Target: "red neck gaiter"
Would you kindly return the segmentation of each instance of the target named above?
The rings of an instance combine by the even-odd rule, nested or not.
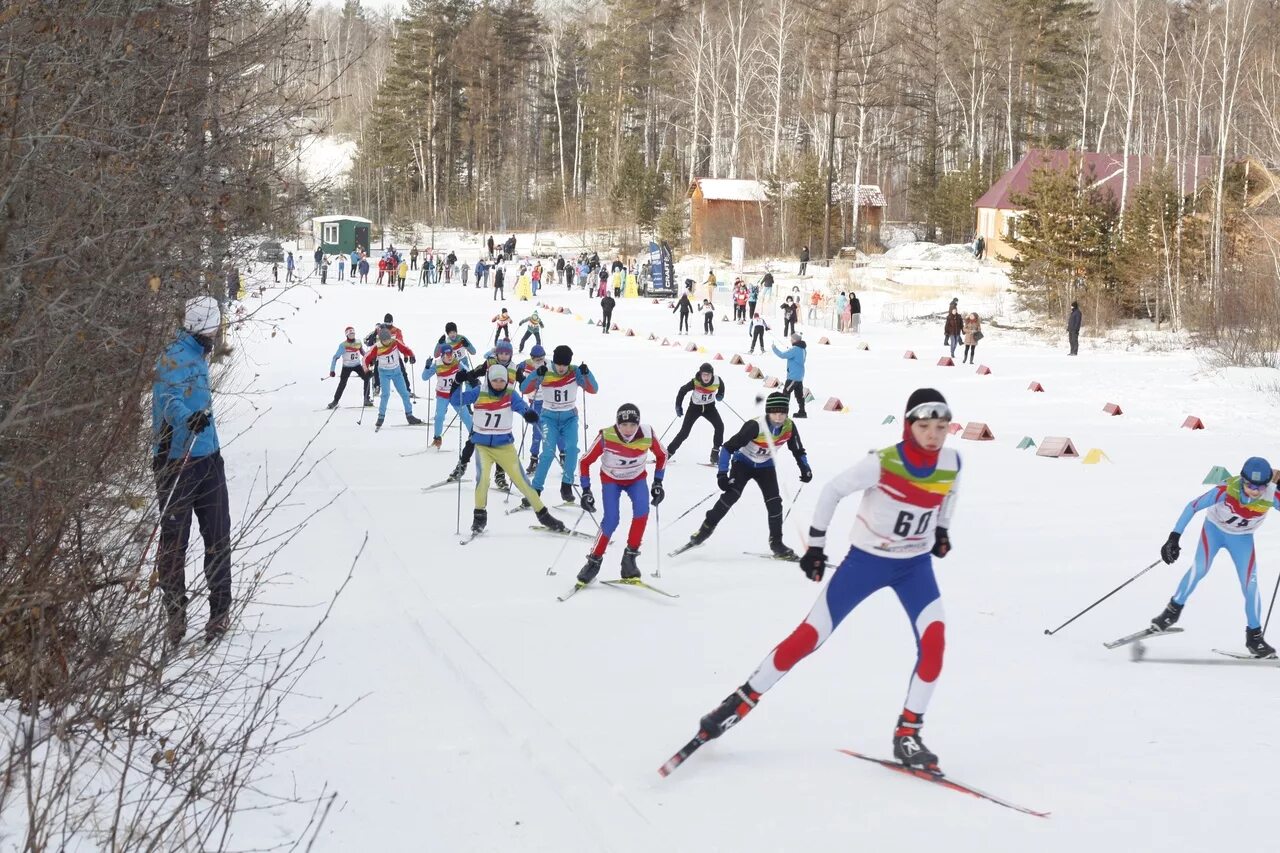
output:
[[[939,452],[926,450],[915,440],[910,427],[910,422],[904,420],[902,452],[906,462],[914,469],[926,469],[931,471],[937,466]]]

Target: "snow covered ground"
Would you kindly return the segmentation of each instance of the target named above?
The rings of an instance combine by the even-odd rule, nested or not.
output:
[[[802,490],[790,456],[779,459],[784,493],[797,497],[786,539],[798,551],[822,483],[866,452],[898,441],[903,401],[919,385],[941,388],[961,420],[988,423],[994,442],[957,441],[965,463],[949,558],[936,563],[949,623],[945,666],[927,718],[926,739],[953,777],[1053,814],[1044,821],[852,760],[839,747],[886,756],[915,654],[909,626],[892,594],[883,591],[854,612],[824,647],[781,682],[748,719],[664,780],[655,769],[693,734],[699,717],[745,680],[768,650],[803,618],[819,590],[796,567],[743,554],[766,549],[763,502],[750,489],[706,546],[676,559],[665,556],[694,530],[706,505],[679,522],[674,517],[715,489],[708,426],[699,425],[668,472],[662,532],[652,518],[640,563],[680,599],[596,586],[561,604],[589,544],[530,531],[531,515],[504,516],[519,499],[491,491],[489,533],[460,548],[472,509],[471,487],[421,494],[419,487],[445,478],[459,443],[456,426],[442,451],[420,454],[431,433],[405,426],[397,398],[379,434],[370,411],[358,425],[358,385],[330,417],[328,361],[348,323],[364,333],[390,311],[421,360],[450,319],[478,343],[492,343],[493,292],[456,286],[394,290],[332,284],[283,292],[260,316],[278,318],[278,334],[259,324],[240,330],[238,383],[263,391],[256,425],[225,451],[233,500],[244,500],[250,479],[265,466],[284,465],[323,424],[310,457],[325,456],[291,514],[344,493],[280,558],[297,585],[278,589],[260,613],[286,643],[306,629],[368,534],[365,554],[325,633],[323,654],[287,711],[300,724],[332,706],[361,700],[350,713],[305,740],[272,768],[276,782],[316,794],[326,781],[340,794],[317,847],[326,850],[770,851],[777,850],[1115,851],[1268,848],[1275,831],[1257,793],[1268,788],[1278,737],[1269,722],[1280,710],[1274,671],[1210,654],[1210,647],[1240,649],[1245,622],[1234,569],[1220,560],[1186,608],[1183,634],[1153,641],[1142,664],[1101,642],[1141,628],[1164,605],[1190,559],[1154,571],[1055,637],[1042,634],[1153,561],[1176,517],[1214,464],[1236,470],[1247,454],[1271,455],[1277,405],[1241,377],[1204,373],[1194,353],[1133,354],[1085,345],[1081,356],[1009,334],[991,334],[978,351],[990,374],[935,364],[944,351],[940,327],[880,324],[878,311],[864,308],[863,336],[809,341],[810,418],[797,422],[817,478]],[[693,335],[705,355],[645,340],[650,332],[674,338],[675,319],[664,304],[620,299],[614,319],[637,334],[601,336],[590,300],[549,286],[538,298],[569,313],[543,311],[547,345],[569,343],[601,380],[601,393],[585,401],[590,433],[608,424],[619,403],[633,401],[660,432],[672,421],[675,389],[717,353],[731,409],[751,417],[761,385],[727,360],[748,347],[743,327],[718,322],[715,336]],[[1101,448],[1110,459],[1094,466],[1015,449],[1022,437],[1070,436],[1080,451]],[[280,838],[270,811],[246,816],[233,843],[256,848]],[[1258,535],[1264,600],[1276,578],[1276,520]],[[828,553],[842,555],[856,504],[851,498],[838,514]],[[255,415],[249,406],[224,407],[222,433],[232,436]],[[615,577],[623,543],[614,539],[601,577]],[[747,360],[780,377],[781,360],[769,355]],[[1178,428],[1188,414],[1204,418],[1203,432]],[[821,411],[832,395],[848,405],[848,413]],[[426,417],[427,387],[418,379],[419,414]],[[1108,401],[1124,408],[1120,418],[1102,413]],[[507,301],[517,319],[533,306]],[[557,510],[572,525],[579,512]]]

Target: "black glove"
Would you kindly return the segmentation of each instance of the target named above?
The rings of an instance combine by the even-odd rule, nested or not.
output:
[[[677,404],[676,411],[677,417],[683,417],[684,413],[684,409],[681,405]]]
[[[186,424],[189,431],[193,434],[198,434],[208,427],[211,421],[208,411],[201,410],[194,413],[188,417]]]
[[[803,483],[809,483],[813,478],[813,473],[811,467],[805,463],[801,463],[800,468],[800,481]]]
[[[480,383],[480,378],[476,375],[470,375],[465,378],[466,384],[473,388],[478,388]]]
[[[537,366],[536,373],[539,377],[543,377],[547,372],[547,368],[545,364]]]
[[[329,378],[333,378],[337,375],[336,374],[332,369],[329,373]]]
[[[589,514],[593,514],[596,510],[597,506],[595,498],[590,489],[584,489],[581,494],[579,502],[582,509]]]
[[[1172,531],[1160,551],[1161,558],[1167,564],[1173,564],[1180,558],[1180,534]]]
[[[652,486],[650,494],[652,505],[657,506],[662,502],[665,496],[665,492],[661,481],[655,481]]]
[[[727,491],[731,488],[733,481],[728,471],[719,471],[717,475],[717,484],[721,491]]]
[[[930,552],[934,557],[943,558],[950,552],[951,546],[947,529],[942,527],[935,528],[935,544]]]
[[[416,363],[416,356],[411,356],[407,359],[411,365]]]
[[[588,375],[589,369],[585,363],[581,363],[578,367],[578,374],[584,377]]]
[[[811,580],[817,582],[822,580],[825,572],[827,557],[822,547],[810,546],[800,560],[800,566],[805,575]]]
[[[525,421],[531,424],[536,423],[539,419],[538,413],[530,409],[525,411],[523,415]]]

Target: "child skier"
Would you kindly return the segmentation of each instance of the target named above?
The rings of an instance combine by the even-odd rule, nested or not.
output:
[[[578,460],[579,447],[577,435],[579,426],[577,402],[579,388],[590,394],[598,394],[598,383],[585,363],[575,366],[571,364],[573,352],[567,345],[554,347],[551,367],[544,365],[525,381],[521,390],[524,394],[537,393],[543,404],[543,438],[548,448],[553,449],[563,445],[561,497],[566,502],[572,502],[576,499],[572,487],[573,476]],[[554,451],[541,455],[532,486],[540,493],[548,475]]]
[[[739,431],[719,449],[717,482],[722,493],[716,504],[708,511],[700,528],[692,535],[686,548],[701,545],[711,536],[716,526],[741,496],[748,482],[754,480],[760,488],[767,509],[770,549],[775,557],[793,560],[798,557],[782,540],[782,504],[774,461],[775,447],[785,445],[796,459],[802,484],[811,481],[813,475],[796,426],[788,416],[788,396],[774,391],[766,399],[764,420],[768,429],[762,428],[760,419],[745,420]]]
[[[584,586],[595,580],[611,537],[619,525],[619,497],[625,492],[632,504],[632,519],[622,560],[620,575],[623,580],[641,578],[635,561],[644,535],[651,499],[655,507],[665,498],[662,483],[667,456],[653,428],[640,422],[640,411],[634,404],[626,403],[618,409],[614,425],[600,432],[579,465],[582,493],[581,504],[584,511],[595,514],[596,502],[591,489],[590,466],[600,459],[604,514],[596,542],[577,578],[577,585]],[[656,462],[652,490],[647,488],[646,458],[651,451]]]
[[[496,325],[494,340],[496,346],[500,337],[504,337],[509,343],[510,339],[509,326],[512,319],[508,313],[507,309],[503,307],[498,315],[495,315],[490,321]]]
[[[545,350],[539,342],[530,349],[530,357],[516,367],[516,387],[523,389],[526,379],[546,363]],[[536,470],[538,462],[542,436],[542,426],[540,421],[533,425],[530,446],[530,455],[528,464],[526,468],[526,475],[532,477]],[[541,419],[542,411],[542,400],[535,390],[530,400],[526,401]]]
[[[943,447],[952,415],[942,395],[934,389],[917,389],[907,400],[903,442],[864,457],[823,488],[809,534],[809,546],[799,565],[810,580],[821,582],[827,567],[826,535],[840,500],[858,491],[863,493],[852,532],[852,546],[805,620],[769,654],[745,683],[700,721],[699,734],[662,769],[667,773],[702,744],[723,734],[756,706],[762,696],[802,659],[816,650],[855,607],[873,593],[888,586],[893,589],[911,621],[918,651],[903,709],[893,735],[894,757],[905,765],[940,774],[937,757],[920,739],[924,715],[942,666],[944,646],[944,614],[930,556],[943,558],[951,551],[948,530],[956,496],[961,461],[955,450]]]
[[[447,344],[454,349],[458,361],[464,370],[469,368],[470,362],[469,355],[477,355],[477,350],[473,343],[464,335],[459,334],[457,324],[450,320],[445,326],[445,333],[438,339],[437,344]]]
[[[761,354],[765,353],[764,332],[771,328],[763,318],[762,319],[759,313],[754,313],[749,327],[751,331],[751,341],[749,354],[753,354],[757,345],[759,346]]]
[[[669,458],[673,458],[677,450],[688,437],[695,422],[701,418],[707,419],[713,428],[713,445],[710,458],[712,464],[718,463],[723,437],[724,425],[715,404],[724,399],[725,389],[722,379],[716,375],[711,363],[702,363],[695,377],[678,389],[675,407],[677,416],[684,418],[679,431],[667,449]],[[684,406],[685,394],[691,395],[687,415]]]
[[[375,426],[375,430],[381,429],[390,397],[387,388],[387,383],[394,387],[402,399],[407,421],[411,426],[424,423],[414,416],[407,386],[401,372],[403,360],[406,356],[410,364],[415,363],[416,359],[412,351],[393,335],[390,327],[383,325],[377,329],[378,340],[376,346],[364,357],[364,366],[370,369],[376,359],[380,377],[384,390],[380,398],[379,413]]]
[[[1208,510],[1197,545],[1193,567],[1186,572],[1166,608],[1152,620],[1152,627],[1162,632],[1177,622],[1187,600],[1208,571],[1218,551],[1225,548],[1234,562],[1244,598],[1246,618],[1245,644],[1250,654],[1258,658],[1276,658],[1275,649],[1264,640],[1260,618],[1260,599],[1257,586],[1257,566],[1253,532],[1264,522],[1268,510],[1280,507],[1271,466],[1264,458],[1252,457],[1245,461],[1240,474],[1213,488],[1187,505],[1161,549],[1161,556],[1165,563],[1172,564],[1180,557],[1180,536],[1197,512]]]
[[[480,534],[486,527],[489,472],[495,465],[504,471],[533,507],[541,524],[554,532],[565,532],[565,525],[550,513],[525,478],[517,457],[512,430],[514,414],[521,414],[528,423],[536,423],[539,419],[510,384],[506,367],[495,364],[489,368],[485,380],[464,390],[455,386],[451,402],[459,406],[474,404],[476,408],[473,440],[479,451],[472,534]]]
[[[689,295],[686,293],[681,295],[675,306],[672,309],[673,313],[678,312],[678,329],[677,334],[683,333],[688,334],[689,330],[689,317],[692,311],[692,306],[689,299]]]
[[[530,315],[519,321],[518,325],[527,326],[526,330],[520,339],[518,352],[523,353],[527,341],[532,336],[535,341],[535,346],[540,347],[542,343],[541,338],[541,330],[545,326],[537,311],[535,309]]]
[[[348,326],[345,330],[345,338],[339,345],[331,360],[330,378],[335,377],[335,369],[339,360],[342,359],[342,375],[333,399],[327,408],[332,409],[337,407],[342,396],[351,373],[356,373],[361,377],[363,384],[363,405],[372,406],[369,387],[370,375],[363,367],[363,358],[366,352],[365,348],[361,342],[357,340],[354,327]]]
[[[457,384],[461,374],[461,368],[454,351],[448,344],[437,344],[434,358],[428,358],[422,372],[422,378],[426,383],[433,374],[435,378],[436,401],[434,431],[432,446],[438,448],[442,447],[442,438],[446,423],[445,417],[451,404],[452,391]],[[469,434],[473,431],[471,412],[466,406],[454,407],[457,414]]]
[[[714,324],[713,326],[715,308],[710,300],[704,300],[701,307],[702,312],[704,316],[704,322],[703,327],[706,334],[714,334]]]

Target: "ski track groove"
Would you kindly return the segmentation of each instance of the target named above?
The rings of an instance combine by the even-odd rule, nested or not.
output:
[[[506,677],[434,603],[416,577],[400,568],[396,571],[415,587],[433,625],[425,624],[420,615],[401,608],[427,647],[455,674],[456,679],[473,695],[535,773],[545,779],[578,825],[589,829],[598,850],[655,850],[669,844],[625,791],[571,741]],[[326,467],[342,482],[369,521],[369,534],[383,543],[399,567],[410,565],[381,531],[367,505],[349,488],[340,473],[325,459]],[[587,780],[573,778],[574,772],[552,755],[538,755],[554,742],[560,758],[567,756],[586,774],[604,783],[603,789]],[[496,709],[515,708],[519,710],[503,713]],[[487,673],[484,685],[477,675]],[[603,791],[611,795],[607,799],[600,796]],[[613,808],[602,808],[611,801]]]

